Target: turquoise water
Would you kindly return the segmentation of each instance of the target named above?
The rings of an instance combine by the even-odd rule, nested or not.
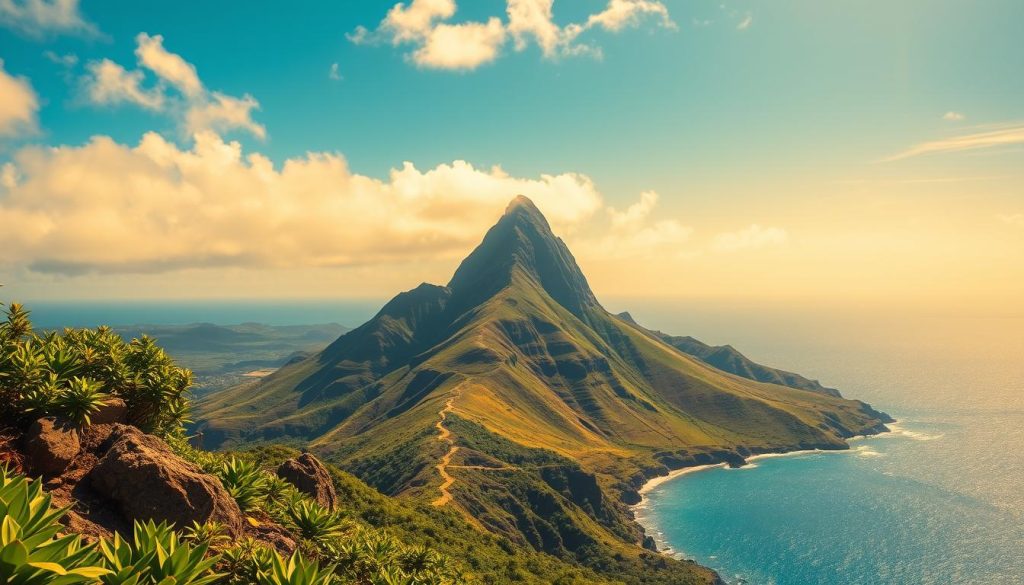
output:
[[[1017,316],[963,317],[850,315],[844,318],[788,313],[703,312],[695,315],[654,306],[636,317],[643,323],[658,320],[668,330],[694,332],[718,343],[728,340],[751,357],[817,377],[852,397],[864,399],[902,420],[894,434],[854,441],[850,452],[811,454],[758,460],[750,468],[705,470],[681,476],[652,489],[637,511],[639,519],[665,548],[714,568],[730,583],[793,585],[798,584],[1024,584],[1024,320]]]

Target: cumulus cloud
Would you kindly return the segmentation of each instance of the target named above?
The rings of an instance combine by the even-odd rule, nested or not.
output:
[[[3,60],[0,59],[0,115],[0,138],[33,133],[37,130],[37,115],[39,108],[38,98],[30,83],[26,78],[13,76],[6,72]]]
[[[932,141],[924,142],[883,160],[883,162],[890,162],[923,155],[955,152],[1024,144],[1024,125],[1018,124],[1013,124],[968,134]]]
[[[100,105],[116,105],[128,103],[152,110],[161,110],[164,105],[164,93],[155,89],[146,90],[142,86],[145,77],[142,71],[127,71],[121,66],[108,59],[89,62],[86,66],[88,73],[85,89],[89,102]]]
[[[724,252],[733,252],[743,250],[759,249],[784,244],[788,239],[788,233],[783,229],[775,227],[763,227],[757,224],[753,224],[748,227],[737,231],[718,234],[713,240],[712,247],[715,251]]]
[[[611,0],[605,10],[590,16],[587,20],[587,26],[599,26],[610,31],[618,31],[630,26],[636,26],[644,16],[655,16],[662,26],[673,29],[677,26],[672,20],[666,7],[661,1],[645,0]]]
[[[486,23],[472,22],[456,24],[439,24],[432,28],[423,40],[421,46],[413,52],[412,59],[417,65],[432,68],[455,70],[464,69],[474,69],[484,64],[494,61],[498,56],[506,37],[504,26],[498,18],[492,17]]]
[[[163,46],[164,38],[160,35],[150,35],[144,32],[137,35],[135,55],[141,69],[129,70],[108,59],[88,62],[82,82],[84,98],[90,103],[98,105],[129,104],[168,114],[176,118],[183,133],[189,136],[197,132],[209,130],[220,132],[239,130],[248,132],[259,138],[265,138],[265,127],[253,120],[253,112],[259,109],[259,102],[248,94],[236,97],[207,89],[200,79],[195,66],[179,55],[169,51]],[[156,78],[146,88],[147,80],[146,70]]]
[[[577,42],[580,35],[593,28],[614,32],[640,24],[645,17],[656,19],[663,27],[676,29],[665,4],[655,0],[610,0],[604,9],[587,17],[584,21],[561,26],[554,21],[553,0],[506,0],[506,22],[494,15],[485,21],[449,22],[456,15],[457,6],[454,0],[413,0],[408,4],[401,3],[394,5],[374,30],[361,26],[346,36],[356,44],[388,43],[394,46],[410,45],[415,48],[406,56],[418,66],[441,69],[458,70],[474,69],[497,59],[510,36],[516,51],[523,51],[534,41],[546,58],[586,54],[601,56],[599,47]]]
[[[90,272],[159,272],[187,268],[224,267],[278,268],[340,266],[426,258],[455,257],[473,245],[514,195],[522,193],[535,201],[561,233],[569,233],[603,208],[602,198],[588,177],[572,173],[525,178],[510,176],[500,168],[482,169],[460,160],[422,171],[408,162],[382,180],[354,173],[340,154],[316,153],[285,161],[278,169],[262,154],[244,154],[239,143],[225,141],[212,132],[200,132],[191,148],[184,150],[155,133],[147,133],[136,146],[122,145],[107,137],[95,137],[86,145],[22,149],[4,169],[0,186],[0,261],[28,267],[34,271],[67,274]]]
[[[179,55],[169,52],[164,48],[162,35],[151,36],[144,32],[138,34],[136,38],[137,47],[135,53],[139,63],[153,72],[162,79],[176,87],[187,96],[194,99],[201,96],[206,92],[200,80],[195,67]]]
[[[343,78],[340,72],[340,68],[339,63],[336,62],[331,64],[328,73],[328,78],[335,81],[341,81]]]
[[[582,255],[604,259],[645,258],[654,255],[663,257],[682,256],[693,252],[685,248],[693,233],[693,229],[674,219],[651,220],[651,215],[657,205],[658,197],[657,192],[646,191],[640,194],[639,200],[623,210],[607,206],[606,211],[609,222],[607,226],[601,226],[600,235],[596,236],[574,238],[570,245]]]
[[[942,116],[943,120],[956,122],[966,119],[965,115],[959,112],[953,111],[948,111]]]
[[[79,0],[0,0],[0,25],[17,31],[32,37],[40,38],[50,34],[76,34],[90,36],[98,34],[96,27],[82,16],[79,7]]]

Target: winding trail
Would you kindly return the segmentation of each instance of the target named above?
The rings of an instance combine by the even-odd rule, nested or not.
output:
[[[459,449],[454,443],[452,439],[450,430],[445,427],[447,414],[453,410],[455,397],[457,396],[452,396],[446,401],[445,406],[439,413],[440,420],[434,425],[438,432],[438,440],[446,442],[450,445],[448,452],[444,455],[436,467],[443,481],[439,488],[441,493],[439,497],[432,502],[432,506],[443,506],[449,503],[453,499],[449,488],[456,481],[448,472],[448,468],[452,458]]]
[[[451,431],[445,426],[447,415],[454,410],[454,402],[461,394],[462,386],[454,388],[453,395],[446,400],[445,405],[438,413],[439,419],[435,426],[438,432],[437,440],[448,443],[449,449],[435,467],[443,480],[439,487],[440,496],[432,501],[432,505],[438,507],[446,505],[452,502],[451,486],[455,483],[455,478],[449,473],[449,469],[458,469],[488,471],[518,471],[519,467],[508,465],[498,467],[478,465],[452,465],[451,461],[454,455],[458,452],[459,448],[454,442]],[[464,513],[471,521],[476,521]]]

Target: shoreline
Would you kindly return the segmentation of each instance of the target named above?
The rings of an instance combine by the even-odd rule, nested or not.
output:
[[[902,434],[906,431],[898,426],[901,420],[897,419],[890,423],[886,423],[887,431],[871,434],[854,435],[846,439],[848,446],[844,449],[806,449],[789,451],[769,452],[745,457],[743,465],[733,468],[728,468],[728,463],[724,462],[684,467],[671,471],[666,475],[654,477],[645,482],[636,492],[641,496],[641,501],[629,507],[634,510],[644,506],[645,495],[657,487],[679,477],[693,473],[719,468],[736,469],[750,468],[758,460],[786,457],[794,457],[819,453],[825,454],[830,453],[842,454],[857,452],[848,444],[856,441],[883,437],[890,435]]]
[[[870,439],[904,435],[905,430],[898,426],[901,420],[897,419],[890,423],[886,423],[886,431],[872,434],[855,435],[847,439],[847,449],[808,449],[757,454],[744,458],[744,463],[741,467],[730,468],[726,462],[685,467],[670,471],[667,475],[655,477],[647,481],[636,492],[642,497],[638,503],[629,506],[634,521],[642,527],[646,536],[650,536],[655,542],[659,553],[679,559],[691,558],[682,551],[675,550],[670,543],[664,540],[662,532],[654,525],[645,522],[648,518],[648,493],[662,485],[683,476],[713,469],[728,469],[739,470],[757,466],[755,461],[759,460],[786,457],[796,457],[814,454],[853,454],[858,451],[852,448],[851,443]]]

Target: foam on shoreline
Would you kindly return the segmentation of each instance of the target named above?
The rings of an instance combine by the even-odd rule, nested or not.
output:
[[[639,488],[638,493],[643,496],[660,485],[684,475],[717,468],[733,469],[740,470],[758,467],[754,462],[765,459],[787,457],[796,457],[815,454],[826,454],[830,453],[841,454],[862,454],[868,456],[878,455],[878,453],[870,450],[863,451],[851,447],[846,449],[811,449],[766,453],[748,456],[741,467],[731,468],[725,463],[710,464],[685,467],[672,471],[666,475],[652,478]],[[850,443],[866,439],[881,438],[888,436],[905,436],[916,439],[919,434],[908,431],[898,426],[899,420],[887,424],[889,430],[884,432],[870,435],[856,435],[846,440]],[[632,506],[634,508],[644,507],[642,501]],[[916,440],[929,440],[933,437],[929,436],[926,438],[919,438]]]

